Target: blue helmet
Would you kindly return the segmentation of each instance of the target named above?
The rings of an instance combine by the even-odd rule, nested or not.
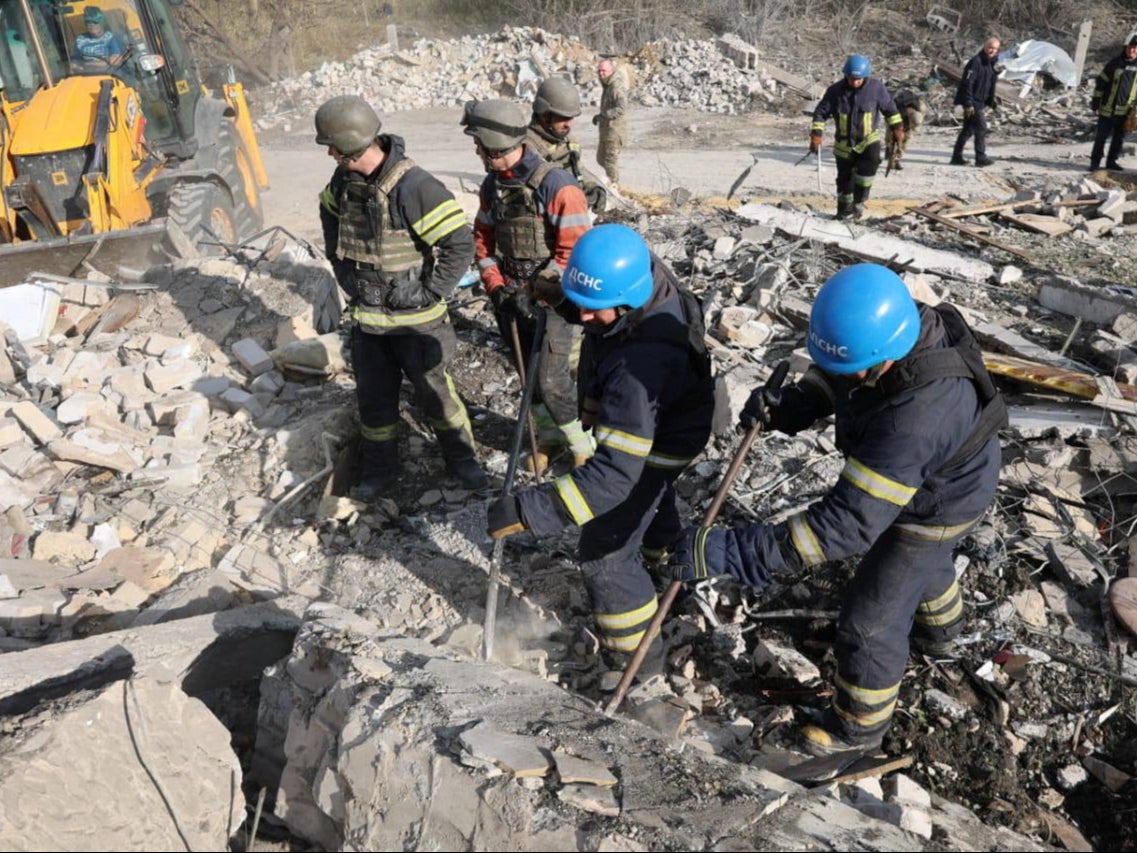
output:
[[[843,67],[843,75],[847,77],[858,78],[868,78],[871,74],[871,62],[868,57],[861,54],[853,54],[848,57]]]
[[[820,290],[811,310],[808,341],[808,350],[814,362],[826,372],[844,375],[867,369],[888,360],[899,360],[911,351],[919,337],[921,325],[917,306],[904,283],[894,272],[878,264],[863,263],[848,267],[831,276]]]
[[[562,280],[563,289],[567,298],[581,309],[596,310],[624,306],[635,309],[647,304],[653,290],[652,260],[649,249],[640,235],[625,225],[607,224],[592,228],[579,239],[572,252]]]

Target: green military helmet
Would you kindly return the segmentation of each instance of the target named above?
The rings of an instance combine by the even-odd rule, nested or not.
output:
[[[475,138],[488,151],[504,151],[512,149],[523,142],[527,133],[527,122],[521,108],[513,102],[500,99],[467,102],[461,123],[465,128],[464,133]]]
[[[332,97],[319,107],[315,115],[316,143],[320,145],[332,145],[348,158],[363,152],[374,140],[381,129],[381,120],[372,107],[361,97],[354,95]]]
[[[533,114],[539,116],[550,113],[565,118],[574,118],[580,115],[582,111],[580,94],[575,85],[568,79],[561,77],[553,77],[545,80],[538,88],[533,105]]]

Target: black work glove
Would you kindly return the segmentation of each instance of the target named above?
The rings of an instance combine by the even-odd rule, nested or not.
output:
[[[668,565],[673,580],[684,581],[699,580],[728,573],[726,558],[726,531],[716,528],[692,526],[685,529],[676,542]]]
[[[436,301],[432,294],[426,291],[421,281],[414,279],[403,279],[393,284],[388,299],[388,304],[391,309],[398,310],[418,309],[428,307]]]
[[[772,429],[784,432],[785,419],[783,408],[786,401],[784,389],[773,390],[761,385],[752,391],[743,408],[739,418],[740,426],[747,431],[753,428],[756,424],[761,423],[764,429]]]
[[[539,302],[554,308],[560,305],[565,298],[562,286],[562,270],[554,264],[550,264],[539,272],[533,280],[531,287],[533,299]]]
[[[598,126],[601,122],[603,116],[599,113],[593,116],[592,121],[593,125]]]
[[[490,291],[488,295],[495,311],[507,316],[516,316],[516,299],[519,289],[516,284],[510,282],[497,287]]]
[[[512,496],[506,496],[497,500],[489,506],[487,524],[489,535],[496,540],[524,531],[526,528],[520,514],[517,499]]]
[[[333,268],[337,282],[348,298],[348,302],[355,302],[359,297],[359,285],[353,262],[333,261]]]

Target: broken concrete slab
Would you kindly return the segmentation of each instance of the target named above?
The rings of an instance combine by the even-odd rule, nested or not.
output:
[[[22,401],[12,405],[6,406],[0,402],[0,414],[7,414],[16,419],[27,432],[40,444],[46,444],[62,436],[62,431],[56,422],[32,403],[28,401]]]
[[[95,546],[90,542],[85,534],[69,531],[43,531],[36,537],[33,547],[33,555],[36,560],[66,565],[74,567],[94,559],[96,552]]]
[[[250,338],[244,338],[234,343],[231,348],[234,356],[244,369],[253,377],[259,376],[273,368],[273,363],[268,353],[254,340]]]
[[[88,851],[162,849],[225,850],[243,815],[240,797],[241,766],[230,745],[231,734],[200,700],[188,697],[178,685],[149,679],[126,679],[96,687],[94,694],[72,696],[73,704],[58,711],[48,708],[9,734],[0,764],[0,845],[5,849],[44,849]],[[5,659],[38,654],[37,650],[5,655]]]
[[[995,276],[995,268],[987,262],[941,250],[929,248],[913,242],[873,232],[856,233],[845,223],[816,217],[811,214],[788,210],[764,204],[747,204],[738,208],[735,213],[745,220],[771,226],[794,237],[811,239],[847,250],[857,256],[896,263],[918,271],[926,271],[976,282],[985,281]]]
[[[787,678],[801,684],[808,684],[820,680],[821,674],[817,666],[794,648],[782,645],[769,640],[760,640],[754,651],[753,660],[755,672],[766,677]]]
[[[463,751],[462,761],[472,766],[494,768],[519,778],[530,777],[544,777],[550,769],[548,750],[536,739],[513,735],[500,731],[489,724],[482,722],[464,731],[457,737]]]
[[[567,784],[557,792],[558,798],[563,802],[589,813],[610,817],[619,817],[621,811],[620,804],[614,792],[609,788],[602,788],[590,785]]]
[[[605,765],[598,762],[577,757],[558,750],[553,752],[553,757],[559,779],[563,784],[578,784],[608,787],[616,785],[618,780]]]
[[[1057,276],[1053,276],[1039,285],[1036,299],[1043,307],[1099,325],[1108,325],[1125,312],[1137,311],[1137,299],[1130,295],[1100,288],[1086,286],[1075,280]]]

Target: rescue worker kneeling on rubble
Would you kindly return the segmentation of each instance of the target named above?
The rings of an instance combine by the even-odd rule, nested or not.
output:
[[[914,302],[898,275],[877,264],[856,264],[833,275],[822,288],[811,311],[808,348],[814,363],[797,384],[780,391],[757,389],[745,406],[743,424],[759,421],[790,436],[835,411],[837,442],[847,461],[836,486],[818,502],[778,525],[760,524],[731,530],[693,527],[684,531],[670,563],[674,578],[688,580],[727,574],[760,590],[770,584],[774,576],[865,552],[843,598],[836,640],[837,680],[835,697],[821,724],[803,729],[806,748],[816,756],[879,747],[894,712],[910,645],[931,653],[944,653],[963,626],[963,604],[953,565],[952,548],[986,512],[995,491],[1001,461],[997,430],[1006,423],[1006,409],[982,361],[980,350],[959,312],[947,303],[932,307]]]
[[[473,258],[473,238],[464,213],[444,185],[405,155],[402,137],[380,133],[381,121],[370,105],[359,96],[332,97],[315,113],[316,143],[327,147],[338,167],[321,195],[320,214],[326,249],[338,282],[350,299],[353,320],[352,351],[362,432],[359,485],[355,496],[371,502],[394,484],[398,473],[397,440],[399,392],[404,373],[411,382],[441,445],[448,471],[467,488],[484,488],[489,481],[476,459],[470,421],[446,367],[456,352],[456,338],[445,303]]]
[[[545,161],[525,144],[527,129],[524,114],[517,104],[502,99],[468,103],[462,122],[488,172],[479,190],[479,209],[474,224],[475,254],[483,286],[491,301],[500,332],[509,347],[512,323],[516,321],[524,353],[530,352],[536,324],[533,284],[539,275],[560,276],[578,239],[592,224],[584,194],[572,174]],[[572,452],[574,466],[582,464],[593,454],[593,442],[581,425],[577,412],[576,376],[581,330],[550,312],[538,371],[537,402],[532,410],[540,447],[538,458],[529,460],[530,471],[543,471],[564,445]]]
[[[532,113],[525,142],[526,146],[547,162],[572,174],[581,186],[592,212],[597,215],[603,213],[606,207],[607,191],[597,178],[582,165],[583,155],[580,144],[571,136],[572,121],[582,113],[580,94],[575,85],[566,78],[552,77],[543,81],[536,92]]]
[[[658,607],[653,581],[643,563],[643,555],[659,555],[681,532],[673,483],[702,450],[710,434],[714,405],[713,383],[699,304],[633,230],[615,224],[595,227],[577,242],[563,279],[564,302],[558,308],[586,329],[581,361],[582,412],[597,441],[597,453],[588,463],[550,482],[497,501],[489,510],[489,532],[495,539],[527,529],[540,536],[552,535],[571,523],[581,526],[578,557],[601,643],[611,651],[630,654],[635,650]],[[556,302],[556,296],[543,293],[548,302]]]
[[[868,199],[882,156],[880,118],[884,117],[896,144],[904,139],[903,119],[892,97],[880,80],[871,77],[871,62],[866,56],[856,54],[848,57],[843,67],[843,79],[829,86],[814,111],[810,134],[810,150],[820,155],[823,133],[827,121],[831,116],[836,124],[834,149],[837,165],[837,219],[866,216],[864,202]]]

